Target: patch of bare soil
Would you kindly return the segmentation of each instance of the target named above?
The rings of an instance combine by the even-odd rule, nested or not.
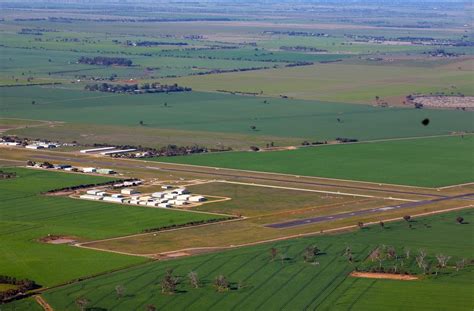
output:
[[[277,151],[291,150],[295,150],[298,148],[295,146],[285,146],[281,147],[274,147],[264,148],[260,149],[260,152]]]
[[[50,235],[39,239],[39,241],[43,243],[54,244],[71,244],[77,242],[77,238],[72,236],[71,236]]]
[[[190,253],[182,251],[178,251],[178,252],[167,253],[164,257],[165,258],[175,258],[188,256],[192,255]]]
[[[386,273],[382,273],[362,272],[355,272],[355,271],[350,274],[350,276],[354,277],[365,278],[380,279],[401,280],[405,281],[418,280],[419,278],[415,276],[411,275],[396,274]]]
[[[71,195],[75,193],[75,191],[71,190],[63,190],[65,191],[49,192],[48,192],[43,195],[52,196],[67,196]]]

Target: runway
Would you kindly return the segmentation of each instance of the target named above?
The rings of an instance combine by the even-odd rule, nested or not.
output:
[[[453,196],[447,196],[440,198],[415,202],[409,202],[397,205],[393,205],[385,207],[375,208],[350,212],[343,213],[317,217],[284,222],[265,225],[265,227],[279,229],[289,228],[304,225],[323,222],[343,219],[352,217],[393,210],[403,209],[425,205],[443,201],[451,200],[456,199],[463,199],[468,198],[474,196],[474,193],[469,193]]]

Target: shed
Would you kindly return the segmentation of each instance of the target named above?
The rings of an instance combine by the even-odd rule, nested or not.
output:
[[[190,202],[199,202],[206,201],[206,198],[203,196],[191,196],[189,199]]]
[[[184,194],[182,195],[178,195],[176,199],[182,201],[188,201],[191,196],[192,195]]]
[[[90,195],[98,195],[96,194],[102,192],[102,190],[94,189],[90,189],[92,190],[87,190],[86,193]]]
[[[124,198],[120,198],[109,196],[105,196],[107,197],[103,197],[103,201],[111,202],[116,203],[123,203]]]
[[[85,194],[80,196],[81,199],[94,200],[102,200],[103,198],[103,197],[87,194]]]
[[[124,188],[126,189],[121,189],[121,194],[131,195],[134,194],[138,194],[139,192],[132,188]]]
[[[165,194],[164,192],[153,192],[151,196],[155,198],[163,198]]]
[[[111,174],[115,174],[116,172],[110,169],[102,168],[103,169],[99,169],[98,168],[97,173],[102,174],[110,175]]]

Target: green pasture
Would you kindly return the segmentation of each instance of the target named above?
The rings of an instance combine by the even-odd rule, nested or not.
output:
[[[473,209],[422,218],[413,220],[411,230],[406,222],[388,223],[384,229],[377,225],[346,234],[312,237],[241,248],[231,251],[157,263],[152,263],[84,281],[48,291],[43,296],[57,310],[76,310],[75,299],[85,296],[90,302],[88,307],[118,310],[142,310],[151,304],[159,310],[243,310],[305,310],[399,310],[403,309],[418,310],[471,310],[474,304],[472,279],[474,271],[469,265],[457,272],[453,267],[458,260],[473,257],[473,240],[464,238],[472,234]],[[410,249],[413,262],[420,250],[426,251],[430,257],[441,253],[452,257],[448,263],[449,268],[441,269],[438,275],[422,276],[418,281],[404,281],[361,279],[353,278],[347,275],[363,261],[374,248],[382,244],[400,249],[399,256],[403,256],[401,252]],[[173,274],[181,280],[174,295],[161,294],[160,282],[167,269],[174,269]],[[232,289],[223,293],[217,293],[213,287],[214,278],[221,274],[228,278]],[[310,245],[318,247],[322,252],[315,259],[319,264],[304,263],[303,259],[304,249]],[[188,285],[187,274],[191,271],[197,272],[201,282],[201,288],[195,289]],[[350,264],[343,255],[345,248],[350,246],[356,263]],[[278,250],[277,258],[272,262],[269,251],[272,246]],[[114,290],[120,284],[125,290],[123,296],[118,298]],[[467,224],[461,225],[454,219],[458,216],[463,216]],[[7,310],[15,310],[7,305]]]
[[[474,136],[466,136],[442,137],[343,145],[345,144],[303,148],[297,150],[268,152],[240,152],[205,154],[179,157],[163,157],[155,158],[156,161],[217,167],[312,176],[417,186],[434,187],[471,182],[474,178],[472,169],[474,162]]]
[[[3,117],[13,117],[105,125],[119,125],[189,131],[201,131],[258,136],[295,137],[304,140],[332,140],[338,137],[349,137],[364,140],[384,138],[406,137],[448,134],[454,131],[473,131],[472,112],[463,111],[423,110],[408,108],[382,108],[365,105],[357,105],[286,99],[197,92],[133,95],[91,92],[60,87],[20,87],[0,89],[0,112]],[[431,120],[429,126],[422,126],[421,121],[427,117]],[[144,126],[138,124],[143,120]]]
[[[472,85],[474,75],[468,60],[459,64],[460,70],[455,64],[448,67],[442,66],[432,66],[428,68],[413,66],[399,66],[386,63],[377,66],[364,64],[347,64],[343,63],[329,64],[321,64],[292,68],[275,69],[268,71],[243,72],[216,76],[190,77],[185,77],[169,80],[177,83],[191,87],[195,90],[204,91],[224,90],[257,93],[266,96],[279,96],[284,95],[292,98],[352,103],[375,103],[375,97],[379,96],[382,101],[396,102],[401,103],[408,94],[442,92],[447,95],[461,93],[465,95],[474,95]]]
[[[0,181],[0,194],[2,198],[0,205],[0,238],[2,251],[0,257],[1,273],[19,278],[29,278],[44,286],[54,285],[76,278],[90,275],[143,261],[141,258],[101,252],[78,248],[67,245],[55,245],[42,243],[37,240],[50,234],[72,236],[80,240],[92,240],[143,232],[146,229],[209,219],[217,217],[208,215],[131,206],[126,206],[61,197],[45,196],[39,193],[52,189],[73,185],[103,182],[111,179],[106,178],[67,173],[62,173],[16,168],[6,170],[15,172],[19,175],[15,178]]]

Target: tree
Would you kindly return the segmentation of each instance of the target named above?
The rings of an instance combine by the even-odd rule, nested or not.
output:
[[[117,285],[115,288],[115,290],[117,298],[118,299],[123,297],[125,293],[125,287],[121,285]]]
[[[36,103],[36,101],[34,100],[30,103],[33,105],[37,104]]]
[[[83,297],[80,297],[75,300],[75,302],[76,306],[80,309],[79,310],[83,311],[85,310],[87,306],[90,302],[87,298]]]
[[[402,217],[404,218],[403,219],[408,222],[410,221],[411,217],[412,216],[406,215]]]
[[[275,257],[276,258],[278,251],[277,249],[272,247],[270,250],[271,261],[274,261]]]
[[[415,259],[418,266],[421,270],[422,268],[425,273],[426,273],[428,266],[428,265],[425,260],[426,255],[427,255],[425,251],[420,249],[419,254]]]
[[[385,225],[383,221],[380,221],[379,224],[381,227],[382,228],[384,228],[384,224]]]
[[[146,306],[146,311],[157,311],[157,309],[154,305],[150,304]]]
[[[283,264],[285,260],[289,259],[287,255],[285,254],[280,254],[279,258],[280,257],[281,264]]]
[[[254,131],[256,131],[257,127],[254,125],[250,126],[250,128]]]
[[[390,246],[389,248],[388,246],[386,253],[388,258],[391,259],[395,259],[396,257],[396,251],[394,247]]]
[[[463,224],[464,220],[464,218],[460,216],[456,218],[456,220],[459,224]]]
[[[436,254],[436,258],[438,262],[438,267],[440,268],[444,268],[446,267],[448,262],[451,257],[452,256],[447,256],[442,254],[438,254],[437,256]]]
[[[221,275],[220,275],[216,277],[214,281],[214,285],[217,291],[219,292],[223,292],[229,290],[229,283],[225,276]]]
[[[362,222],[358,222],[358,225],[361,230],[364,226],[364,223]]]
[[[410,249],[406,249],[405,251],[405,255],[406,259],[409,259],[410,257]]]
[[[315,246],[308,246],[305,250],[305,252],[303,257],[305,262],[310,262],[314,261],[314,259],[318,254],[321,251]]]
[[[165,276],[161,282],[162,293],[167,294],[171,294],[175,292],[176,288],[177,285],[179,281],[178,278],[174,277],[172,274],[173,270],[172,269],[168,269],[170,270],[167,270]]]
[[[456,271],[458,271],[464,268],[465,267],[466,259],[463,259],[457,262],[456,263]]]
[[[145,123],[141,120],[140,119],[139,124],[143,126],[144,124]]]
[[[193,271],[191,271],[188,275],[189,280],[190,284],[193,288],[199,288],[200,286],[200,281],[197,273]]]

